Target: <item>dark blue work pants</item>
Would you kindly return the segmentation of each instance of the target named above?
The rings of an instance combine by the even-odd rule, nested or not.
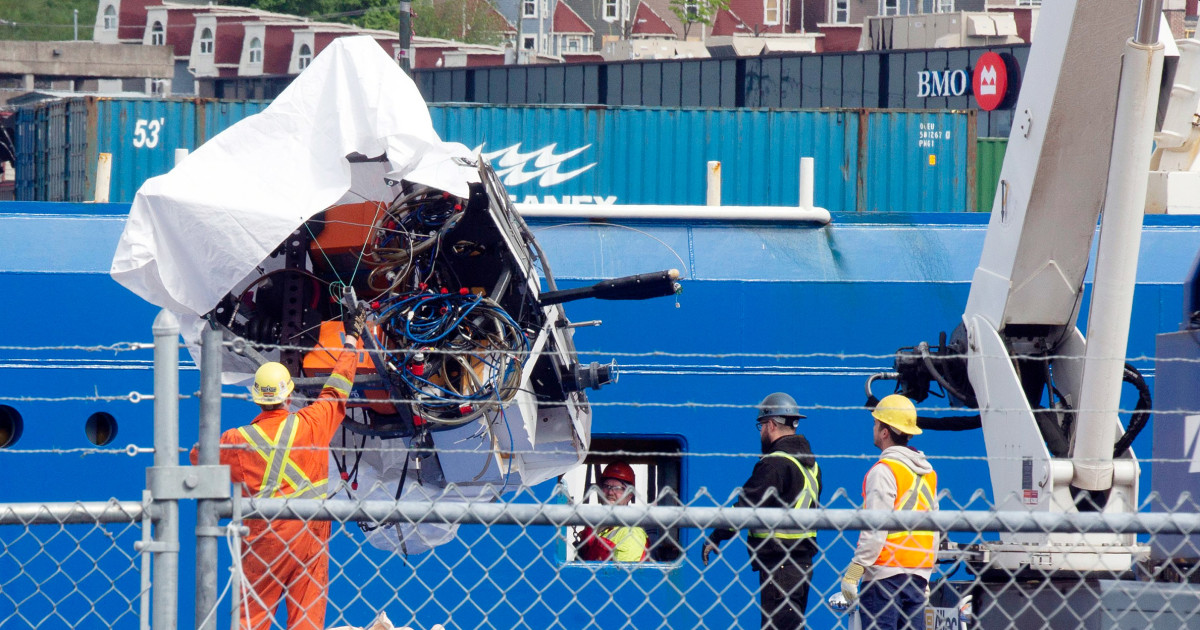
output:
[[[926,627],[924,614],[927,603],[926,592],[927,580],[922,577],[906,574],[864,582],[859,601],[859,617],[862,630],[922,630]]]

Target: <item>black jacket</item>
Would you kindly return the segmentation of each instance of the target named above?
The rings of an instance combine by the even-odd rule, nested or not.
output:
[[[804,476],[794,463],[787,458],[776,456],[764,456],[756,463],[748,480],[744,483],[736,506],[741,507],[776,507],[793,508],[806,484]],[[800,539],[789,539],[748,537],[748,543],[751,553],[760,561],[778,560],[786,556],[801,562],[810,562],[818,549],[812,538]],[[801,434],[780,437],[769,446],[768,453],[781,452],[792,456],[805,466],[811,466],[817,462],[806,438]],[[718,529],[713,532],[710,538],[718,543],[733,537],[736,531]],[[821,474],[818,469],[817,476],[818,486],[817,490],[818,506],[821,492]]]

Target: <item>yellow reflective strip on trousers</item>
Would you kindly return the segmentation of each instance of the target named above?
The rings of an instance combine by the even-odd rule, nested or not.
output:
[[[770,538],[768,537],[787,539],[794,539],[811,538],[816,536],[816,531],[808,531],[797,533],[780,533],[778,529],[769,533],[752,532],[748,535],[755,538]]]

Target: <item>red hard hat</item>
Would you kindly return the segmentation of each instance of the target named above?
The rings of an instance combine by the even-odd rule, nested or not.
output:
[[[623,462],[613,462],[606,466],[603,470],[600,476],[601,480],[608,478],[616,479],[631,485],[635,485],[635,477],[633,469],[627,464]]]

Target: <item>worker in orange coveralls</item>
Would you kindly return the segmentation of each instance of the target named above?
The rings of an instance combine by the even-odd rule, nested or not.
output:
[[[257,370],[251,398],[263,409],[251,424],[226,431],[221,436],[220,464],[230,466],[232,482],[243,484],[243,495],[261,498],[325,499],[327,495],[330,443],[346,413],[346,403],[357,366],[357,341],[365,327],[366,307],[347,308],[343,316],[346,334],[334,368],[315,402],[293,413],[287,409],[294,383],[285,365],[267,362]],[[242,571],[252,590],[246,597],[241,615],[243,629],[268,629],[285,592],[288,629],[323,630],[327,603],[329,521],[273,520],[246,519],[249,530],[242,556]],[[192,464],[198,461],[197,449],[191,451]]]

